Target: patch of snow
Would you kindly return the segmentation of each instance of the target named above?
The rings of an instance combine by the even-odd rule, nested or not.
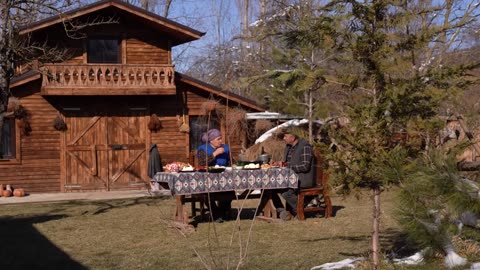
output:
[[[480,270],[480,262],[475,262],[477,263],[472,263],[470,267],[470,270]]]
[[[297,126],[308,123],[308,119],[292,119],[267,131],[258,138],[255,142],[255,144],[259,143],[264,141],[274,134],[277,130],[291,126]],[[323,121],[319,120],[314,120],[313,122],[317,124],[323,125],[324,123]]]
[[[393,259],[394,264],[399,264],[414,265],[422,263],[424,258],[423,256],[423,252],[421,250],[413,255],[408,257],[397,259]]]
[[[330,270],[348,268],[355,268],[355,264],[353,263],[364,260],[364,258],[362,257],[357,257],[355,258],[350,258],[342,260],[337,262],[331,263],[326,263],[319,266],[316,266],[310,269],[311,270],[321,269],[322,270]]]
[[[450,250],[444,260],[445,265],[449,268],[452,268],[458,266],[465,265],[467,262],[468,261],[464,258],[460,256],[455,252]]]

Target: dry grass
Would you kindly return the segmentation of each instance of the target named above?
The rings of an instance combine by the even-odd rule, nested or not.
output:
[[[311,217],[304,222],[294,221],[279,223],[253,222],[248,218],[254,210],[257,200],[248,200],[240,222],[231,221],[220,224],[199,223],[196,232],[183,235],[169,225],[174,209],[174,199],[149,198],[91,202],[73,202],[7,205],[0,207],[0,269],[235,269],[241,259],[241,269],[308,269],[324,263],[368,254],[371,229],[371,205],[368,194],[360,199],[333,197],[336,216],[328,219]],[[391,192],[385,192],[382,196],[383,212],[381,226],[382,231],[381,242],[385,251],[399,237],[398,228],[392,216],[393,201]],[[440,269],[436,264],[434,268],[417,267],[408,269]],[[368,269],[369,265],[366,261],[361,268]],[[390,269],[406,269],[398,266]],[[234,202],[237,206],[243,202]]]
[[[246,160],[252,161],[257,159],[263,149],[265,153],[270,154],[271,160],[276,161],[280,161],[284,160],[285,143],[283,140],[275,138],[275,136],[273,136],[260,143],[255,144],[249,148],[244,152],[244,156]]]

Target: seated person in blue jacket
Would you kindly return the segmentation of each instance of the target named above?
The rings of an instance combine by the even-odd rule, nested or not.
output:
[[[217,129],[211,129],[202,135],[202,140],[203,144],[198,148],[197,154],[198,166],[228,166],[230,162],[229,156],[230,152],[228,145],[223,144],[221,132]],[[214,200],[215,194],[210,194],[210,208],[213,219],[217,222],[222,222],[228,218],[231,210],[231,199]]]

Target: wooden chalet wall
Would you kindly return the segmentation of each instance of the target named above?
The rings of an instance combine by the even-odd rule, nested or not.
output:
[[[139,189],[147,187],[150,179],[146,175],[150,144],[157,144],[163,164],[175,161],[188,162],[190,150],[189,134],[179,131],[178,118],[183,118],[188,125],[191,116],[202,115],[201,107],[203,102],[212,97],[220,103],[219,109],[225,111],[226,99],[219,94],[219,90],[205,84],[198,86],[198,81],[192,84],[178,79],[169,83],[170,91],[162,92],[162,87],[152,87],[151,92],[133,93],[139,88],[135,85],[122,93],[121,85],[114,89],[110,86],[90,84],[82,85],[75,92],[71,91],[73,87],[65,83],[61,89],[51,92],[43,92],[45,84],[37,73],[32,80],[23,78],[23,84],[16,82],[12,92],[29,113],[28,119],[32,131],[27,135],[18,136],[18,162],[0,161],[0,184],[8,184],[18,188],[24,188],[27,193],[100,190]],[[94,18],[116,14],[119,20],[118,24],[100,25],[86,29],[83,35],[118,36],[121,40],[121,64],[128,68],[130,64],[135,69],[141,69],[142,65],[165,66],[173,70],[171,55],[171,43],[174,38],[173,30],[168,34],[162,33],[154,24],[152,28],[144,27],[150,23],[139,24],[134,15],[108,7],[99,11],[93,11],[90,15]],[[69,57],[54,64],[44,63],[43,67],[65,67],[63,74],[76,69],[75,65],[82,67],[87,66],[86,44],[85,39],[69,39],[65,34],[62,23],[34,31],[31,39],[48,37],[51,45],[58,44],[70,52]],[[154,133],[147,128],[152,114],[157,114],[163,127]],[[67,131],[59,131],[54,128],[53,121],[59,114],[67,125]],[[229,142],[233,155],[237,158],[242,143],[241,139]],[[25,73],[32,64],[25,62],[19,70]],[[232,108],[239,106],[238,102],[229,101],[228,105]],[[225,131],[224,124],[221,131]]]
[[[60,139],[61,133],[53,128],[52,122],[57,115],[57,110],[38,93],[40,80],[35,82],[22,85],[15,90],[15,96],[19,98],[22,104],[28,112],[28,118],[31,128],[31,132],[27,135],[16,136],[20,138],[20,163],[8,164],[0,162],[0,183],[23,188],[28,192],[56,192],[60,190]]]
[[[152,37],[153,33],[146,31],[141,31],[143,32],[133,34],[129,34],[126,37],[126,64],[171,64],[170,54],[170,50],[168,50],[167,41],[163,41],[159,42],[150,38],[144,38],[147,37]]]
[[[227,112],[227,100],[223,97],[218,96],[213,94],[210,96],[208,92],[202,91],[197,88],[187,85],[178,82],[177,87],[181,90],[185,90],[187,94],[186,96],[188,116],[205,116],[205,113],[202,109],[202,104],[209,99],[213,99],[219,102],[216,110],[224,114]],[[222,120],[221,125],[221,130],[223,137],[223,143],[229,144],[231,151],[233,159],[236,160],[242,148],[242,144],[245,144],[246,139],[245,137],[239,138],[235,138],[231,136],[227,136],[226,131],[226,125]],[[252,112],[254,111],[231,100],[229,100],[228,103],[229,110],[239,107],[243,109],[248,112]]]
[[[160,131],[151,133],[151,143],[157,144],[162,160],[163,164],[169,163],[173,161],[177,161],[188,162],[190,150],[196,149],[190,149],[189,134],[185,133],[179,131],[178,122],[178,118],[183,119],[189,124],[191,116],[200,116],[207,117],[202,110],[202,103],[212,98],[220,102],[216,110],[226,112],[226,100],[222,97],[215,95],[210,96],[209,92],[203,91],[184,83],[177,83],[177,97],[160,97],[150,98],[150,112],[158,115],[162,125]],[[228,143],[231,149],[233,158],[237,159],[245,139],[246,138],[227,138],[225,135],[226,124],[221,122],[221,130],[224,135],[224,143]],[[229,109],[237,108],[239,104],[233,101],[229,101]],[[241,107],[247,111],[252,111],[245,107]],[[182,116],[182,112],[185,112],[185,116]],[[185,109],[182,104],[186,105]],[[184,97],[182,93],[186,93]],[[186,103],[182,102],[183,99]]]

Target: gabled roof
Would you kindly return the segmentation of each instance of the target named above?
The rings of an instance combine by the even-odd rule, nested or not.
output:
[[[146,10],[119,0],[102,0],[97,2],[75,9],[66,12],[55,16],[50,17],[28,25],[21,27],[19,33],[23,35],[61,23],[65,21],[81,17],[94,12],[113,7],[119,11],[134,16],[137,20],[154,29],[171,34],[178,39],[172,43],[172,46],[178,45],[199,39],[204,33],[175,22]]]
[[[236,94],[223,90],[220,88],[207,83],[189,76],[175,71],[175,80],[195,87],[226,99],[233,101],[257,111],[266,111],[263,107],[252,100]]]

